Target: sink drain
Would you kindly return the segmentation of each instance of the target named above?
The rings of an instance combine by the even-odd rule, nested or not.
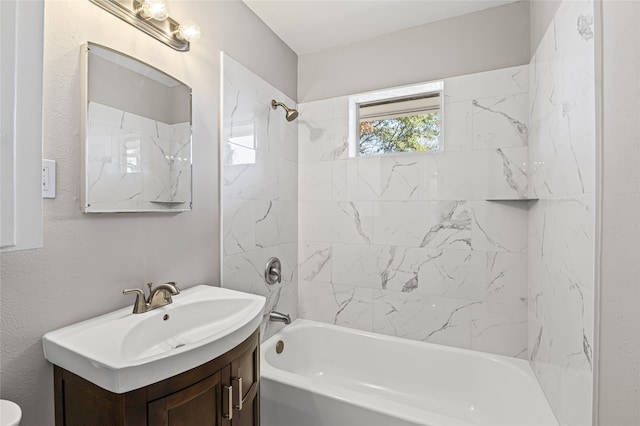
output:
[[[185,346],[185,344],[179,344],[175,346],[174,349],[177,349],[183,346]]]

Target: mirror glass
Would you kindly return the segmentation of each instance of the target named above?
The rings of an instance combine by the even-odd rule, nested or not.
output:
[[[83,209],[85,213],[130,212],[176,212],[190,210],[192,199],[191,88],[160,70],[126,55],[93,43],[89,43],[83,47],[83,75],[86,79],[83,89],[83,144],[84,148]]]

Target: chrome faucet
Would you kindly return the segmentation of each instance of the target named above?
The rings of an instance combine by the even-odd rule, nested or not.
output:
[[[172,295],[180,294],[180,290],[174,281],[161,284],[154,288],[152,283],[147,283],[149,290],[149,295],[146,299],[143,290],[137,289],[127,289],[123,290],[123,294],[135,294],[136,298],[133,309],[133,313],[136,314],[144,313],[162,306],[172,303]]]
[[[283,322],[287,325],[291,323],[291,320],[290,315],[281,313],[276,311],[272,311],[269,313],[269,317],[270,321],[279,322]]]

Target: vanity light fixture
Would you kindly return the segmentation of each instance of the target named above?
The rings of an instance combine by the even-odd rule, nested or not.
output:
[[[189,51],[191,42],[196,42],[200,37],[200,28],[194,21],[186,20],[181,24],[170,17],[167,6],[164,0],[89,0],[95,4],[167,45],[178,51]]]

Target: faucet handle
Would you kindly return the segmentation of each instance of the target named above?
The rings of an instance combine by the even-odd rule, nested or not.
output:
[[[136,298],[133,309],[134,314],[145,312],[146,308],[146,303],[144,292],[137,288],[135,289],[127,289],[123,290],[123,294],[127,295],[130,294],[135,294]]]
[[[150,295],[151,294],[153,286],[153,283],[151,282],[149,282],[146,284],[149,290]]]

